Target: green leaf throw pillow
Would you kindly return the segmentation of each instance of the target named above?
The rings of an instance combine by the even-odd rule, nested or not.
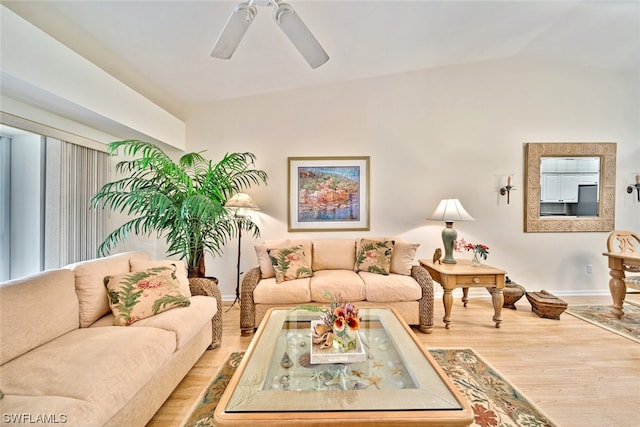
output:
[[[276,283],[308,277],[312,277],[313,273],[311,266],[307,261],[302,245],[292,246],[292,247],[272,249],[267,249],[270,258],[275,271]]]
[[[128,326],[137,321],[177,307],[185,307],[190,305],[190,300],[180,292],[179,284],[176,274],[176,265],[172,263],[171,267],[167,266],[152,268],[139,272],[132,272],[114,276],[107,276],[104,280],[108,293],[110,307],[114,315],[114,326]]]
[[[359,249],[356,258],[356,262],[355,266],[356,270],[374,273],[378,274],[389,275],[390,271],[392,253],[395,242],[392,240],[377,240],[361,239]]]

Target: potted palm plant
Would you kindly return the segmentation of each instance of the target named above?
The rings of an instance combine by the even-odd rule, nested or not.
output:
[[[184,154],[176,163],[155,144],[137,140],[114,141],[107,147],[112,155],[120,148],[130,159],[117,162],[116,169],[121,178],[106,184],[91,198],[90,205],[95,209],[100,207],[126,214],[132,218],[112,231],[98,248],[98,256],[107,255],[117,243],[125,240],[130,234],[147,235],[154,233],[165,238],[168,244],[168,256],[178,255],[186,261],[189,277],[205,277],[204,258],[205,252],[217,257],[222,254],[224,245],[241,230],[251,233],[255,237],[259,236],[259,227],[247,217],[239,219],[224,206],[227,199],[244,189],[267,182],[267,172],[255,168],[255,155],[249,152],[225,154],[216,164],[195,152]]]

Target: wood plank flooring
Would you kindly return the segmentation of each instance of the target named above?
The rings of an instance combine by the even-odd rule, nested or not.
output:
[[[534,403],[561,426],[630,427],[639,425],[640,383],[640,344],[564,313],[560,320],[542,319],[533,314],[525,297],[516,304],[518,310],[502,309],[503,321],[501,329],[496,329],[491,319],[493,312],[490,298],[472,296],[466,309],[461,304],[461,292],[458,288],[454,293],[451,329],[446,330],[442,321],[444,310],[441,300],[435,300],[434,333],[426,335],[414,330],[426,347],[472,347]],[[230,352],[246,349],[252,337],[241,337],[239,327],[239,307],[225,305],[222,347],[205,353],[149,423],[149,427],[179,426],[190,410],[200,392],[206,387]],[[610,296],[591,297],[562,297],[569,305],[588,304],[611,304]],[[627,300],[640,302],[640,295],[628,295]]]

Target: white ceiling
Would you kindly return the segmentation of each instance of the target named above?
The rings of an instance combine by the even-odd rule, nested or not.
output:
[[[147,97],[180,117],[193,105],[224,99],[456,64],[511,57],[546,60],[640,74],[640,0],[562,1],[454,1],[315,1],[289,0],[291,4],[329,54],[329,63],[312,70],[273,21],[271,7],[259,7],[257,16],[231,60],[212,59],[208,54],[237,1],[121,1],[86,0],[82,1],[2,1],[3,4]]]

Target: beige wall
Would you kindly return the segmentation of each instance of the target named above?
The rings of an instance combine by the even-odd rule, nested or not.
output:
[[[456,66],[214,103],[193,108],[187,118],[187,151],[207,150],[207,157],[217,160],[228,151],[251,151],[258,156],[258,166],[269,173],[269,185],[248,191],[263,210],[254,216],[261,225],[262,239],[293,237],[325,238],[364,235],[346,232],[287,233],[287,156],[371,156],[371,230],[369,236],[398,235],[421,244],[418,257],[430,257],[436,247],[441,246],[440,232],[444,224],[426,220],[442,197],[458,197],[476,221],[454,224],[461,238],[490,245],[489,263],[507,270],[510,277],[530,290],[545,289],[560,294],[607,293],[608,271],[603,253],[607,233],[523,234],[523,142],[618,142],[618,163],[616,205],[616,228],[640,231],[640,204],[624,191],[640,168],[640,84],[635,76],[614,75],[603,71],[516,60],[503,60]],[[223,259],[208,259],[207,273],[219,277],[223,294],[230,298],[234,294],[237,240],[231,242]],[[509,205],[497,192],[502,177],[513,173],[516,190]],[[243,238],[243,272],[256,264],[252,238]],[[592,274],[587,274],[587,264],[593,265]],[[468,252],[455,255],[468,258]]]
[[[185,123],[161,111],[14,14],[2,6],[2,35],[18,41],[14,50],[3,53],[4,86],[1,101],[3,111],[103,142],[120,138],[122,127],[182,146],[181,136],[186,125],[188,151],[207,149],[210,157],[217,160],[227,151],[250,151],[258,155],[259,167],[269,171],[270,185],[249,191],[263,209],[256,217],[264,239],[287,237],[286,156],[371,155],[371,235],[399,235],[422,244],[418,257],[429,257],[440,243],[441,224],[425,220],[442,197],[457,197],[478,221],[454,224],[461,238],[490,245],[489,262],[508,270],[510,276],[531,290],[546,289],[561,294],[607,292],[608,275],[603,252],[606,233],[526,234],[522,232],[523,143],[547,141],[609,141],[618,142],[616,228],[640,231],[640,204],[624,190],[640,170],[640,82],[637,76],[615,75],[598,70],[516,60],[489,61],[228,101],[193,107]],[[25,82],[31,102],[60,101],[58,107],[80,106],[110,118],[111,125],[71,122],[28,105],[4,91]],[[223,259],[208,259],[208,273],[219,277],[225,297],[232,297],[235,285],[236,241],[232,241]],[[25,60],[24,52],[45,51],[44,61],[52,55],[67,66],[62,74],[90,76],[97,82],[89,92],[59,77],[60,73]],[[164,243],[135,235],[117,250],[138,249],[163,257]],[[509,205],[497,194],[500,178],[513,173],[516,190]],[[244,238],[243,271],[256,264],[252,238]],[[294,233],[306,237],[353,237],[360,233]],[[130,99],[135,111],[122,110],[123,99]],[[119,224],[125,219],[113,213],[112,224]],[[593,274],[587,274],[587,264],[593,265]],[[96,96],[95,88],[100,87],[102,96]]]
[[[0,68],[3,80],[2,111],[44,124],[55,128],[61,124],[59,118],[49,114],[43,114],[36,109],[25,108],[20,102],[59,112],[64,116],[100,131],[119,136],[119,138],[136,138],[150,140],[181,149],[185,148],[185,123],[149,100],[31,24],[4,6],[0,4],[0,37],[3,41]],[[62,127],[68,131],[73,131],[67,127]]]

